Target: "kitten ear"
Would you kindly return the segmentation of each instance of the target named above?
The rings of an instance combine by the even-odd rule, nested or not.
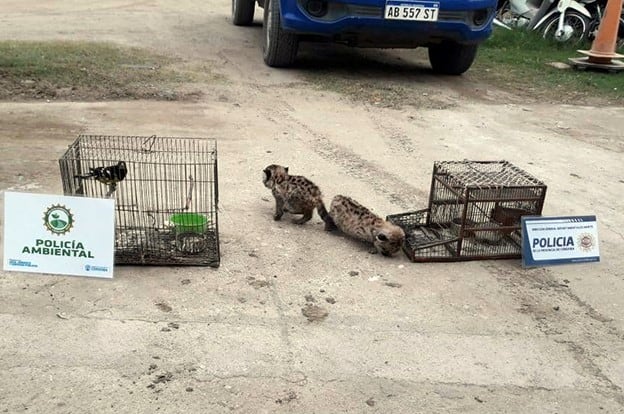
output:
[[[378,233],[376,237],[378,240],[383,241],[388,241],[388,239],[386,235],[382,233]]]
[[[265,182],[269,180],[271,176],[271,173],[269,169],[265,169],[264,171],[263,169],[263,182]]]
[[[289,168],[287,167],[284,168],[286,173],[288,173]]]

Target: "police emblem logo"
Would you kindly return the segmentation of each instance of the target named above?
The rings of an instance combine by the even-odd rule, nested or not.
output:
[[[583,233],[578,236],[578,245],[580,250],[584,252],[588,252],[594,249],[595,243],[593,235],[592,235],[588,233]]]

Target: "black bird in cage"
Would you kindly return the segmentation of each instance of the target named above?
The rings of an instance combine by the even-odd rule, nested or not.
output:
[[[108,198],[116,189],[116,185],[126,177],[127,173],[127,167],[125,161],[119,161],[117,164],[105,167],[100,167],[90,168],[90,172],[85,175],[75,175],[75,178],[86,179],[94,179],[103,184],[108,185],[109,189],[107,196]]]

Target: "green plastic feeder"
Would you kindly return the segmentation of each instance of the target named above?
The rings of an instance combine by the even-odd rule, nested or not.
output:
[[[170,216],[170,222],[174,224],[177,233],[196,233],[200,234],[205,232],[208,221],[207,217],[204,215],[193,213],[178,213]]]

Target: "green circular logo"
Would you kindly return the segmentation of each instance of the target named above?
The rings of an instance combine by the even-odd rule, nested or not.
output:
[[[45,211],[43,219],[46,229],[54,234],[61,235],[69,232],[73,226],[74,221],[72,213],[65,206],[59,205],[53,205]]]

